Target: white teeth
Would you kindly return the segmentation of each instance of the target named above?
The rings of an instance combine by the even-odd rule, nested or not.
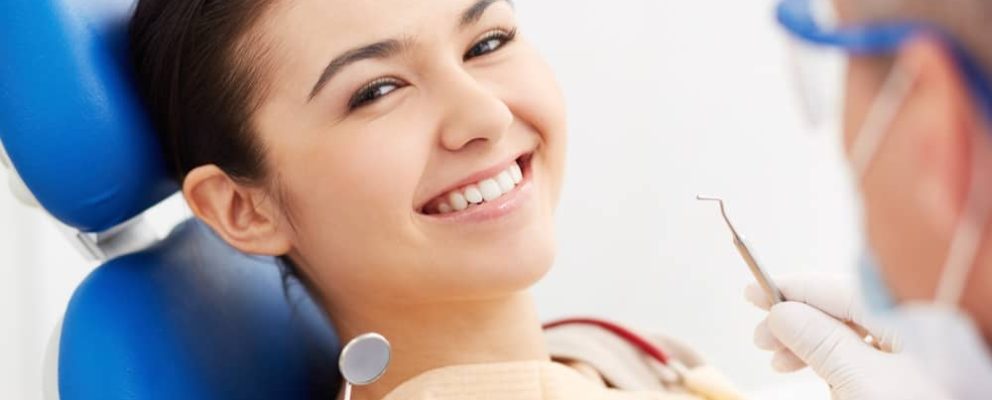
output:
[[[515,184],[519,184],[523,180],[523,176],[522,171],[520,167],[516,162],[510,167],[509,172],[512,180]]]
[[[468,202],[463,194],[457,191],[454,191],[449,196],[450,207],[456,211],[462,211],[468,208],[469,203]]]
[[[472,204],[479,204],[483,202],[484,198],[479,188],[475,185],[469,185],[465,190],[464,194],[467,201]]]
[[[491,179],[487,179],[479,182],[479,187],[485,201],[492,201],[498,199],[503,193],[499,185],[495,180]]]
[[[460,190],[452,191],[435,203],[437,213],[444,214],[463,211],[474,205],[493,201],[514,190],[517,185],[523,181],[523,173],[521,167],[515,163],[508,168],[492,178],[486,179],[476,184],[469,185]]]
[[[503,193],[508,193],[515,187],[515,183],[513,181],[509,172],[505,171],[496,176],[496,180],[499,186]]]

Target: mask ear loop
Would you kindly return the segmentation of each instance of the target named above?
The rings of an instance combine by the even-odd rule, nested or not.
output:
[[[948,255],[942,267],[942,273],[939,281],[934,300],[936,304],[955,308],[959,306],[967,281],[974,264],[983,232],[982,226],[987,219],[988,207],[983,207],[979,210],[974,200],[968,200],[968,209],[956,228],[948,251]]]
[[[868,170],[877,156],[880,147],[916,81],[916,73],[911,71],[898,62],[883,84],[879,96],[869,111],[863,124],[854,140],[850,153],[852,173],[859,183],[863,182]]]
[[[960,218],[952,239],[937,288],[934,300],[936,304],[955,308],[959,307],[969,277],[976,261],[984,231],[984,227],[989,218],[991,200],[976,188],[983,184],[984,174],[979,174],[980,166],[978,162],[979,153],[978,149],[983,143],[977,140],[972,153],[971,177],[965,212]],[[984,129],[989,129],[989,119],[984,118]]]

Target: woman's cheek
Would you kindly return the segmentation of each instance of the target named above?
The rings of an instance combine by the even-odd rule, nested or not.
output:
[[[505,100],[520,120],[535,130],[540,137],[542,149],[542,161],[546,167],[553,194],[556,198],[564,170],[565,152],[567,141],[567,120],[564,96],[548,64],[529,46],[514,65],[506,71],[506,78],[511,90],[506,91]]]
[[[537,130],[547,140],[561,140],[565,132],[565,111],[564,96],[550,67],[528,42],[520,42],[515,55],[490,76],[499,87],[499,95],[507,104],[517,117]]]
[[[405,212],[412,208],[410,198],[415,182],[415,165],[410,154],[405,154],[395,143],[368,140],[362,143],[340,148],[348,151],[336,151],[324,158],[311,163],[311,173],[316,175],[314,180],[326,182],[333,190],[327,194],[331,198],[329,204],[347,205],[348,211],[355,214],[367,214],[387,215],[395,213]]]

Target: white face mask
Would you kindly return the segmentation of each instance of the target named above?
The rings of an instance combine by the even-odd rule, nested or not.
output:
[[[860,265],[862,293],[872,317],[895,328],[901,336],[897,348],[912,356],[958,399],[985,399],[992,393],[992,355],[972,319],[959,308],[965,285],[975,262],[992,201],[976,197],[977,182],[972,180],[965,211],[955,230],[942,270],[935,299],[929,303],[896,304],[882,278],[879,270],[869,252],[863,255]],[[854,141],[851,153],[852,174],[858,184],[862,182],[895,118],[914,85],[916,77],[900,65],[896,65],[867,116],[865,122]],[[971,174],[976,177],[982,174]]]

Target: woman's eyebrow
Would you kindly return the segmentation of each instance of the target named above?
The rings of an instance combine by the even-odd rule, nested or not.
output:
[[[401,52],[408,46],[409,40],[403,41],[395,39],[389,39],[350,50],[335,58],[327,65],[311,90],[307,102],[312,101],[327,83],[343,69],[349,65],[363,60],[388,58]],[[513,0],[479,0],[462,13],[459,25],[462,29],[479,21],[490,6],[496,3],[503,2],[513,5]]]
[[[390,39],[350,50],[335,58],[328,64],[312,89],[307,102],[313,99],[328,82],[332,78],[345,67],[356,62],[368,59],[380,59],[390,57],[402,51],[406,46],[406,42],[394,39]]]
[[[505,2],[513,6],[513,0],[479,0],[465,11],[462,15],[459,26],[460,28],[464,28],[471,24],[478,22],[484,14],[487,9],[492,5],[499,2]]]

